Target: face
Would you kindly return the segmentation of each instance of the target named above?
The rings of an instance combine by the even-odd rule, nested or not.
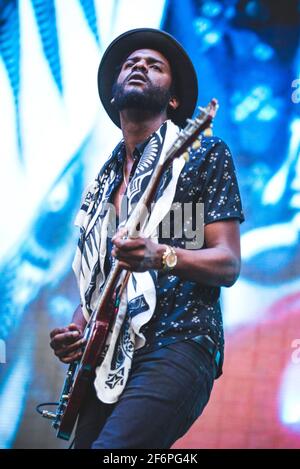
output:
[[[167,59],[160,52],[150,49],[141,49],[135,51],[128,56],[122,66],[116,82],[113,87],[113,91],[114,103],[119,111],[130,108],[139,109],[144,109],[158,113],[163,112],[169,106],[175,108],[178,104],[177,99],[171,94],[172,76],[171,68]]]

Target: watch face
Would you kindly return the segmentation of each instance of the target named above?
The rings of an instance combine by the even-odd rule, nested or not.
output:
[[[170,268],[175,267],[175,266],[177,262],[177,254],[172,252],[168,254],[166,258],[166,265]]]

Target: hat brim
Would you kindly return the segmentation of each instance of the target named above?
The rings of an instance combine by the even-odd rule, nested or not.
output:
[[[178,41],[172,36],[164,31],[148,28],[140,28],[128,31],[117,37],[108,47],[103,55],[98,71],[98,88],[100,99],[105,109],[109,116],[116,125],[120,128],[120,118],[118,110],[111,104],[112,94],[112,87],[117,77],[117,72],[119,68],[128,55],[135,50],[144,48],[156,50],[164,55],[169,62],[171,67],[176,86],[176,93],[180,103],[177,109],[173,111],[172,118],[175,124],[183,127],[187,118],[192,116],[197,102],[198,90],[197,76],[193,65],[188,55]]]

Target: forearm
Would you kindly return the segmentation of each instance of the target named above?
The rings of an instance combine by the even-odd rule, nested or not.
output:
[[[215,247],[211,248],[206,248],[199,250],[192,250],[176,248],[177,260],[177,264],[172,273],[182,278],[203,284],[213,286],[232,286],[237,279],[240,271],[240,259],[235,256],[229,249],[222,247]]]
[[[238,277],[240,269],[240,246],[239,223],[236,219],[211,223],[205,226],[205,242],[207,247],[200,250],[191,250],[179,248],[175,248],[177,256],[177,263],[175,267],[171,272],[184,279],[194,281],[205,285],[216,286],[232,286]],[[166,251],[167,245],[162,243],[155,243],[150,238],[142,237],[124,239],[124,233],[121,229],[113,239],[114,247],[111,254],[118,259],[121,267],[134,272],[143,272],[150,269],[154,269],[158,270],[162,269],[165,261],[163,258]]]

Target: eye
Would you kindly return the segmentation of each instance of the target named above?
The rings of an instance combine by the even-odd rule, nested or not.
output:
[[[157,64],[152,64],[152,66],[151,67],[155,69],[155,70],[162,71],[160,66],[156,65]]]
[[[126,69],[127,68],[132,66],[133,64],[133,62],[131,61],[127,61],[129,62],[125,62],[124,66],[122,67]]]

